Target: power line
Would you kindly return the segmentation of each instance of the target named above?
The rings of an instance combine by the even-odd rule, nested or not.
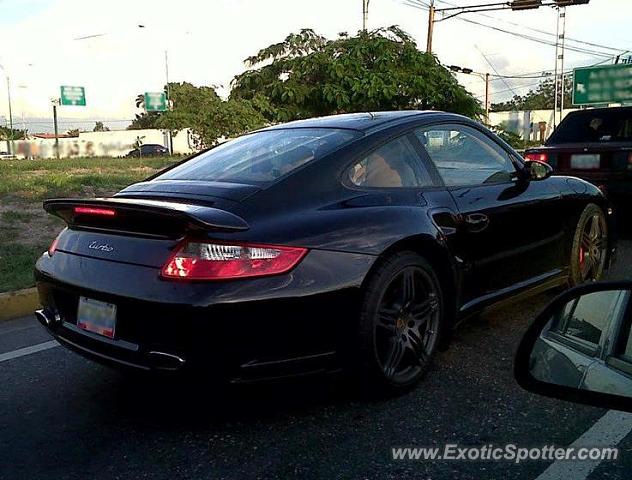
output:
[[[546,45],[555,47],[556,43],[552,41],[534,36],[507,30],[466,18],[460,17],[454,17],[458,20],[510,35],[523,39]],[[567,45],[565,50],[573,51],[577,53],[582,53],[609,59],[615,57],[612,54],[580,47]],[[404,4],[416,8],[423,10],[427,10],[427,7],[422,3],[417,0],[404,0]],[[623,52],[623,50],[619,50],[618,51]]]
[[[478,12],[472,12],[476,15],[505,23],[514,26],[539,33],[555,37],[554,33],[532,27],[508,20],[484,13]],[[617,48],[595,43],[577,39],[566,36],[566,41],[570,41],[590,46],[621,52],[622,48]],[[436,0],[439,2],[449,6],[460,7],[456,4],[443,0]],[[408,0],[413,1],[415,0]]]

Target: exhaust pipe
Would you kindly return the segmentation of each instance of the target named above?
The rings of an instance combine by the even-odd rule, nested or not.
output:
[[[34,312],[35,316],[39,322],[39,323],[45,327],[49,327],[52,325],[53,321],[48,317],[43,309],[39,309]]]
[[[39,309],[34,312],[35,317],[36,317],[40,324],[44,326],[49,328],[53,326],[58,323],[61,323],[61,318],[59,314],[52,316],[44,309]]]
[[[151,367],[159,370],[174,371],[178,370],[182,368],[186,362],[183,358],[176,355],[158,351],[150,351],[147,355],[149,359]]]

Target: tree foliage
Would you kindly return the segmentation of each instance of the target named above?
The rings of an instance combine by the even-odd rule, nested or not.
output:
[[[551,110],[555,108],[555,83],[553,78],[546,78],[540,82],[535,90],[531,89],[528,93],[522,96],[515,95],[510,101],[492,104],[491,109],[493,111],[540,110]],[[571,77],[565,76],[564,101],[564,105],[569,108],[572,106],[572,98],[573,82]],[[558,87],[558,95],[561,95],[561,83]]]
[[[198,87],[186,82],[169,84],[170,100],[173,106],[169,111],[138,114],[128,129],[155,128],[174,131],[190,128],[199,147],[206,147],[214,145],[222,138],[233,137],[265,125],[266,121],[258,109],[253,106],[252,102],[245,100],[222,100],[217,94],[213,87],[205,86]],[[136,107],[142,107],[144,103],[144,97],[140,94],[136,99]]]
[[[249,100],[269,121],[285,121],[302,118],[348,112],[411,109],[434,109],[455,112],[474,117],[481,115],[481,107],[478,101],[461,86],[450,72],[439,64],[434,56],[419,51],[412,38],[397,26],[362,33],[354,38],[342,33],[336,40],[328,40],[308,28],[288,36],[284,41],[265,48],[246,60],[246,65],[252,68],[234,78],[232,86],[231,100]]]
[[[103,122],[99,121],[95,122],[95,127],[93,128],[93,132],[103,132],[110,131],[110,129],[106,126],[105,126]]]

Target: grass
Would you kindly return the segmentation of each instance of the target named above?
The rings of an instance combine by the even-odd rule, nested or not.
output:
[[[0,161],[0,292],[16,290],[33,286],[33,265],[62,227],[62,222],[48,216],[41,208],[41,200],[53,197],[86,197],[112,194],[128,185],[142,180],[177,161],[181,157],[160,157],[156,158],[85,158],[52,160],[20,160]]]
[[[33,218],[33,214],[29,213],[22,212],[8,211],[3,211],[0,215],[0,219],[7,224],[12,225],[19,223],[27,223]]]
[[[68,196],[85,194],[86,190],[93,191],[116,191],[132,183],[138,182],[177,161],[181,157],[159,157],[155,158],[93,158],[30,160],[20,160],[0,161],[0,199],[4,196],[16,197],[31,200],[38,200],[58,196]]]
[[[30,287],[34,285],[33,273],[33,269],[35,261],[48,247],[47,245],[25,245],[13,243],[7,243],[5,244],[0,244],[0,292],[11,291]]]

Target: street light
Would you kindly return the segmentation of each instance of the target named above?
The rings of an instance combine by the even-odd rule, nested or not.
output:
[[[7,140],[7,148],[9,154],[13,154],[14,150],[13,145],[13,125],[12,110],[11,97],[10,78],[8,72],[4,66],[0,64],[0,68],[5,72],[7,88],[8,105],[9,117],[9,137]]]
[[[543,6],[550,6],[558,8],[562,8],[568,6],[588,4],[590,0],[515,0],[502,2],[488,3],[473,5],[448,7],[439,9],[435,7],[435,1],[431,0],[429,7],[427,47],[427,53],[432,53],[433,32],[434,24],[454,17],[466,13],[473,13],[503,10],[519,11],[539,8]],[[437,13],[441,13],[447,15],[440,19],[435,19]]]
[[[448,66],[448,68],[454,72],[477,76],[485,81],[485,115],[486,123],[489,124],[490,106],[490,73],[484,73],[476,72],[469,68],[462,67],[454,65]]]

